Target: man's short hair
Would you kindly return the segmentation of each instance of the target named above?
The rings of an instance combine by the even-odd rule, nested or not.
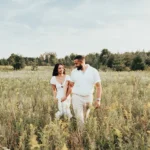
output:
[[[85,59],[85,56],[82,55],[78,55],[73,59],[76,60],[74,59],[83,60]]]

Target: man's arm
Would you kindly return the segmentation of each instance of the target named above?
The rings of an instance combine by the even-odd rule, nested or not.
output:
[[[101,97],[102,93],[102,89],[101,82],[98,82],[94,85],[96,85],[96,97],[95,106],[97,109],[100,105]]]
[[[74,82],[71,82],[70,80],[67,92],[67,96],[71,94],[72,93],[72,89],[74,85]]]
[[[66,86],[65,90],[66,88],[65,93],[66,93],[65,97],[62,98],[61,102],[65,101],[69,95],[70,95],[72,91],[72,87],[74,86],[74,83],[69,81],[68,80]]]
[[[65,85],[64,86],[64,97],[62,97],[61,102],[65,101],[67,98],[68,97],[67,92],[69,85],[69,81],[66,81]]]

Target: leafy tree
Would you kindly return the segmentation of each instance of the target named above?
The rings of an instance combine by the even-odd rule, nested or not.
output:
[[[96,53],[90,53],[87,55],[86,56],[86,63],[90,64],[92,66],[98,69],[100,68],[106,70],[110,68],[117,71],[130,70],[140,70],[149,69],[150,63],[150,52],[139,51],[133,52],[126,52],[122,54],[113,54],[107,49],[103,49],[100,54]],[[49,65],[53,66],[58,62],[63,64],[67,66],[68,67],[73,66],[73,61],[75,57],[78,54],[71,53],[71,54],[64,57],[65,58],[59,58],[58,60],[56,53],[54,52],[48,52],[50,53],[45,53],[36,58],[36,65],[39,66],[45,66]],[[11,56],[7,59],[0,59],[0,65],[11,65],[15,68],[13,69],[20,69],[24,67],[25,65],[32,66],[32,68],[35,64],[35,58],[31,57],[23,57],[15,54],[11,54]]]
[[[77,55],[78,54],[71,53],[69,57],[70,57],[71,63],[70,61],[70,66],[73,66],[74,65],[73,61],[74,59]]]
[[[72,62],[69,56],[65,56],[64,61],[65,62],[64,65],[67,66],[71,66]]]
[[[7,60],[8,59],[4,59],[4,58],[0,60],[0,65],[8,65],[9,64]]]
[[[117,54],[115,55],[114,56],[114,60],[112,66],[113,70],[117,71],[121,71],[125,70],[125,66],[121,57],[119,57],[121,56]]]
[[[50,55],[49,62],[51,66],[54,66],[57,62],[57,57],[56,53],[50,53]]]
[[[33,71],[38,70],[38,61],[39,60],[35,59],[34,60],[32,63],[31,70]]]
[[[39,58],[38,59],[38,64],[39,66],[43,66],[47,64],[45,63],[44,59],[44,55],[41,54]]]
[[[100,68],[99,55],[98,53],[91,53],[87,55],[86,58],[86,63],[88,63],[89,64],[97,69],[99,69]]]
[[[70,55],[70,59],[73,60],[74,60],[74,59],[77,55],[78,54],[71,53]]]
[[[99,59],[100,59],[100,63],[103,65],[107,65],[109,58],[111,55],[110,51],[107,49],[103,49],[101,52]]]
[[[19,55],[15,54],[11,54],[11,55],[8,59],[9,64],[13,66],[14,70],[18,70],[24,68],[25,66],[25,62],[23,57]]]
[[[65,66],[65,62],[64,58],[60,58],[59,60],[58,58],[58,63],[64,64]]]
[[[53,66],[57,63],[57,56],[55,52],[51,52],[43,54],[44,55],[40,58],[42,58],[43,56],[44,60],[45,63],[50,65]]]
[[[148,52],[146,53],[147,57],[145,60],[145,64],[148,66],[150,66],[150,52]]]
[[[145,68],[145,64],[141,56],[139,55],[137,56],[133,59],[133,61],[131,67],[132,70],[144,70]]]
[[[149,66],[150,66],[150,57],[149,57],[145,60],[145,64]]]
[[[127,53],[122,54],[124,65],[125,63],[125,66],[130,68],[134,57],[134,54],[133,53],[125,52]]]
[[[112,68],[113,67],[114,59],[115,59],[113,54],[111,54],[108,59],[107,64],[108,67]]]
[[[16,62],[15,61],[16,54],[12,53],[10,57],[7,59],[10,65],[12,65]]]
[[[27,66],[31,66],[35,59],[36,58],[30,57],[24,57],[25,63]]]

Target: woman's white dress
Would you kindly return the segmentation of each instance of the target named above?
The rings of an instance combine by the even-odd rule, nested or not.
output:
[[[70,81],[70,77],[71,76],[67,75],[66,74],[64,82],[61,84],[57,81],[56,77],[54,76],[51,78],[50,83],[56,86],[57,92],[56,98],[58,99],[58,111],[55,115],[58,120],[60,117],[60,116],[65,115],[69,118],[73,117],[72,116],[70,109],[71,99],[70,94],[65,101],[61,102],[61,98],[65,96],[64,90],[65,84],[66,86],[66,81]]]

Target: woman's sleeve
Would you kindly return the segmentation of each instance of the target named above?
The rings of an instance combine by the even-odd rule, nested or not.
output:
[[[53,76],[50,81],[50,85],[51,84],[55,85],[56,84],[55,79],[55,77]]]

